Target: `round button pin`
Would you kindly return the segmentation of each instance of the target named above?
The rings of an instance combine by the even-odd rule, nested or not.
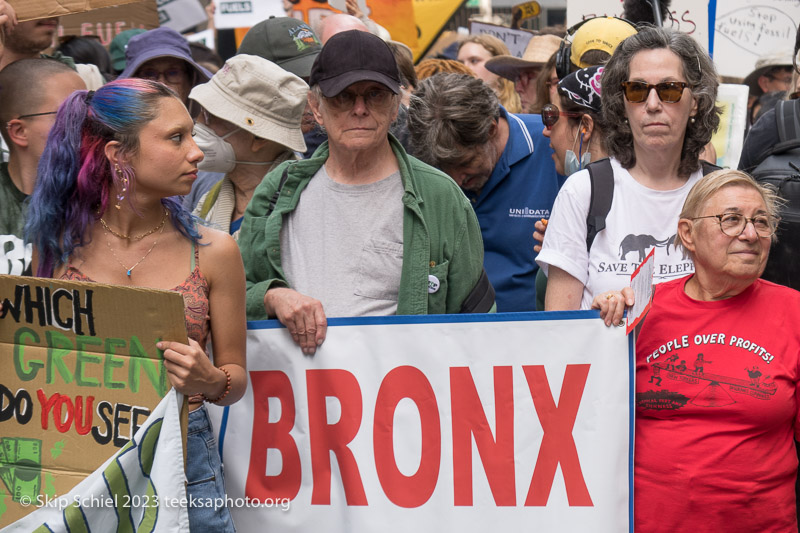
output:
[[[433,275],[429,275],[428,280],[428,293],[436,293],[439,289],[440,285],[440,281],[437,277]]]

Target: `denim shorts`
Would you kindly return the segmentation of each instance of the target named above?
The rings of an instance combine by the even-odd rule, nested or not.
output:
[[[226,498],[222,464],[206,408],[204,405],[189,413],[187,444],[186,476],[187,480],[187,496],[189,503],[188,514],[191,532],[215,532],[234,533],[235,529],[229,509],[225,506]]]

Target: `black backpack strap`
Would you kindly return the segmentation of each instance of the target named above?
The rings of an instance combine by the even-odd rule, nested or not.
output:
[[[462,313],[486,313],[490,311],[495,301],[495,291],[489,280],[488,276],[484,268],[478,282],[464,301],[460,311]]]
[[[270,200],[268,209],[265,215],[265,218],[268,218],[274,210],[280,195],[280,193],[285,184],[288,179],[288,175],[289,165],[287,165],[283,172],[277,189]]]
[[[606,218],[610,210],[613,198],[614,186],[614,180],[613,169],[608,158],[604,158],[590,164],[586,167],[589,172],[591,187],[591,193],[589,209],[587,216],[587,235],[586,239],[587,251],[590,251],[596,235],[606,227]]]
[[[795,99],[790,101],[779,101],[776,106],[775,110],[779,136],[779,143],[795,140],[800,138],[800,109],[798,106],[799,102]]]

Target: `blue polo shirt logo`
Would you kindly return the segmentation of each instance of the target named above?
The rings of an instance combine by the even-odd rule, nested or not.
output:
[[[550,214],[550,209],[532,209],[528,207],[522,208],[509,208],[509,217],[518,218],[549,218]]]

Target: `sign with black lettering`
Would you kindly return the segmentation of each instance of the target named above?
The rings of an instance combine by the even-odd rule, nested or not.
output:
[[[215,14],[215,25],[218,29],[229,28],[248,28],[260,21],[268,18],[271,16],[286,16],[286,13],[280,0],[217,0],[216,3],[217,8]]]
[[[178,292],[116,287],[98,284],[0,275],[0,437],[0,510],[0,529],[35,509],[21,503],[64,494],[126,444],[170,388],[163,362],[163,354],[155,346],[159,340],[187,341],[182,300]]]
[[[527,30],[521,29],[512,29],[508,27],[487,23],[475,21],[470,21],[470,35],[485,34],[489,34],[499,39],[505,43],[513,57],[521,58],[529,41],[533,37],[533,33]]]

